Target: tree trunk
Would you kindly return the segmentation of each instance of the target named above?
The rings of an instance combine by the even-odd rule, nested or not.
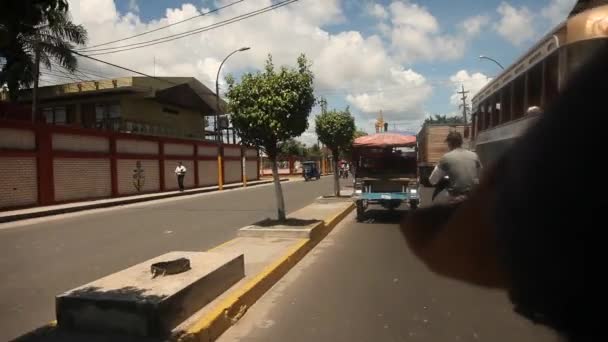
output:
[[[279,221],[285,221],[286,219],[284,199],[278,171],[278,167],[276,157],[271,157],[272,169],[273,176],[275,189],[275,194],[277,202],[278,218]]]
[[[337,153],[333,153],[333,159],[334,179],[334,195],[337,197],[341,196],[340,195],[340,185],[339,176],[340,178],[338,167],[338,160],[339,156]]]
[[[38,97],[39,77],[40,71],[39,73],[40,57],[40,50],[38,46],[38,42],[36,41],[34,46],[35,50],[34,73],[34,85],[32,91],[32,107],[31,121],[34,122],[36,121],[38,108],[37,107]]]

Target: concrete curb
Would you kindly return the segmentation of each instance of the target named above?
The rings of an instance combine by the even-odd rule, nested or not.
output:
[[[52,209],[36,212],[23,213],[11,215],[0,216],[0,223],[12,222],[27,219],[43,217],[75,212],[96,209],[112,207],[150,201],[176,197],[193,195],[212,192],[220,192],[216,189],[193,189],[186,192],[179,192],[161,193],[156,196],[152,196],[140,198],[125,198],[110,202],[96,203],[84,203],[78,206]],[[242,188],[242,183],[232,184],[224,185],[224,190],[228,190]],[[273,180],[265,180],[254,184],[248,183],[247,187],[252,187],[269,184],[273,182]],[[290,180],[285,178],[280,180],[282,183]]]
[[[212,312],[202,318],[187,331],[171,338],[172,341],[187,342],[210,342],[215,340],[225,331],[239,320],[249,308],[260,298],[328,234],[341,221],[356,207],[352,204],[341,212],[319,223],[314,227],[310,238],[302,241],[294,246],[286,253],[268,266],[243,286],[221,302]]]

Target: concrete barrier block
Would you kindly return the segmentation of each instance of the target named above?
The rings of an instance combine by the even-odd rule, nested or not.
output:
[[[244,277],[244,254],[226,255],[209,252],[171,252],[56,296],[56,307],[57,321],[60,328],[89,332],[116,333],[141,336],[160,337],[169,335],[173,328],[214,299]],[[189,258],[191,269],[183,273],[153,277],[149,268],[153,263],[178,259],[183,257]]]

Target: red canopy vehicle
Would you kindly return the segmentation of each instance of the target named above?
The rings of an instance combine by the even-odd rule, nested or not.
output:
[[[379,133],[377,134],[369,135],[356,138],[352,146],[356,148],[368,147],[373,148],[396,147],[416,147],[416,135],[405,135],[393,133]]]
[[[409,209],[416,209],[420,201],[418,189],[417,175],[416,136],[391,133],[380,133],[358,138],[353,142],[353,159],[355,175],[355,193],[353,197],[357,205],[357,217],[360,221],[365,218],[365,212],[369,204],[379,204],[385,208],[392,210],[407,202]]]

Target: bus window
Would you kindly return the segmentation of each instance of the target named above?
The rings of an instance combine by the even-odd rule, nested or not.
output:
[[[492,127],[496,126],[500,123],[499,121],[501,109],[501,105],[499,95],[499,93],[492,97],[491,103],[492,109],[491,107],[492,123]]]
[[[502,119],[501,123],[503,123],[507,122],[511,120],[511,98],[512,96],[511,85],[509,84],[503,88],[502,93],[502,100],[501,105]]]
[[[522,75],[514,81],[513,98],[512,118],[515,119],[522,117],[524,113],[524,107],[525,75]]]
[[[541,107],[542,81],[542,63],[538,63],[528,71],[528,84],[527,88],[528,94],[528,107],[536,106]]]
[[[484,102],[483,107],[483,123],[484,129],[487,129],[491,127],[491,118],[490,107],[488,102]]]
[[[545,101],[544,105],[546,108],[548,104],[552,103],[557,96],[559,92],[559,64],[558,51],[554,51],[545,61]]]
[[[473,140],[476,136],[478,131],[478,113],[472,113],[471,121],[472,133],[471,133]]]

